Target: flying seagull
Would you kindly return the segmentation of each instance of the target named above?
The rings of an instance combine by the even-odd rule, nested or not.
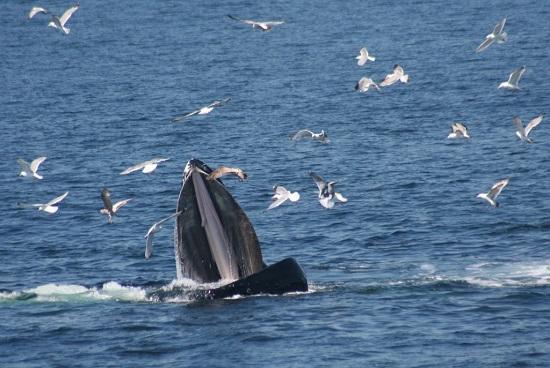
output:
[[[310,138],[313,140],[318,141],[324,143],[329,143],[330,141],[326,132],[322,129],[320,133],[314,133],[310,130],[304,129],[305,130],[301,130],[296,133],[292,135],[290,139],[294,141],[300,140],[304,138]]]
[[[380,84],[381,87],[389,86],[399,81],[403,83],[408,83],[409,78],[409,74],[405,74],[403,67],[398,64],[395,64],[392,73],[388,74],[385,78]]]
[[[366,77],[363,77],[357,82],[354,89],[360,92],[366,92],[372,87],[376,88],[379,92],[380,88],[379,87],[372,79],[365,76]]]
[[[46,157],[38,157],[29,164],[28,162],[22,159],[17,159],[21,171],[19,175],[20,176],[39,179],[43,179],[43,176],[38,174],[37,171],[41,163],[46,160]]]
[[[514,90],[518,90],[520,89],[518,85],[519,81],[527,68],[525,66],[521,66],[521,67],[513,71],[510,75],[507,81],[501,83],[498,87],[499,89],[502,88]]]
[[[543,119],[543,114],[540,115],[532,119],[524,128],[521,119],[517,116],[513,117],[513,122],[517,129],[516,134],[522,141],[526,141],[528,143],[534,143],[528,136],[532,129],[539,125]]]
[[[300,194],[297,192],[291,192],[282,186],[277,185],[272,188],[276,192],[272,197],[272,202],[268,208],[268,210],[275,208],[279,206],[286,201],[289,200],[292,202],[297,202],[300,198]]]
[[[59,29],[65,34],[69,34],[70,30],[69,28],[65,27],[66,22],[70,19],[73,14],[79,9],[79,4],[75,4],[66,10],[65,11],[60,17],[53,15],[51,20],[48,25],[48,26],[53,27]]]
[[[319,176],[313,172],[310,172],[310,175],[313,179],[318,188],[319,192],[318,197],[320,202],[322,206],[328,209],[332,208],[335,204],[335,200],[337,200],[344,203],[348,201],[347,198],[343,197],[341,193],[335,191],[335,186],[336,182],[326,182]]]
[[[138,170],[142,170],[143,173],[152,173],[157,167],[159,163],[169,160],[169,158],[153,158],[153,159],[134,165],[126,169],[119,174],[122,175],[126,175],[133,172]]]
[[[507,33],[503,31],[506,22],[506,18],[503,18],[495,27],[492,33],[488,34],[483,42],[479,46],[476,50],[477,53],[481,52],[488,48],[492,44],[496,41],[498,43],[504,43],[507,39]]]
[[[58,204],[67,196],[69,192],[68,191],[63,194],[62,195],[57,197],[46,203],[42,204],[20,204],[19,207],[25,208],[30,207],[34,207],[38,208],[39,211],[43,211],[50,214],[55,214],[58,210]]]
[[[257,28],[264,32],[269,31],[274,27],[272,26],[280,25],[284,23],[284,21],[259,21],[240,19],[236,17],[231,15],[227,15],[230,19],[241,22],[242,23],[247,24],[252,26],[253,30]]]
[[[122,206],[126,205],[132,198],[128,199],[117,202],[113,205],[111,199],[109,190],[107,188],[103,188],[101,194],[102,199],[104,204],[104,208],[100,209],[100,213],[108,216],[108,223],[111,224],[112,222],[112,218]]]
[[[31,9],[28,14],[28,18],[29,20],[33,18],[36,14],[41,13],[47,14],[48,12],[48,10],[42,7],[34,6]]]
[[[459,122],[457,122],[452,124],[452,132],[448,135],[447,139],[464,138],[470,138],[467,128],[465,125]]]
[[[371,61],[375,61],[375,57],[369,54],[368,50],[364,47],[360,50],[358,57],[357,55],[356,58],[358,60],[357,63],[359,66],[363,66],[367,61],[367,60]]]
[[[219,167],[210,173],[206,178],[208,180],[215,180],[223,176],[231,174],[239,177],[240,181],[247,180],[248,176],[242,169],[238,168],[232,168],[224,166],[219,166]]]
[[[180,215],[183,211],[180,211],[169,216],[153,224],[149,229],[147,233],[144,238],[146,239],[146,243],[145,256],[146,259],[150,258],[153,252],[153,238],[156,233],[162,229],[162,224],[167,221],[176,216]]]
[[[499,203],[496,200],[496,199],[504,188],[508,185],[509,181],[508,177],[507,179],[502,180],[494,184],[488,193],[479,193],[476,198],[482,198],[494,207],[499,207]]]
[[[222,106],[232,98],[228,97],[221,100],[216,100],[210,104],[193,111],[186,113],[182,114],[184,115],[177,116],[171,119],[172,122],[177,122],[186,118],[189,117],[196,115],[204,115],[209,114],[212,110],[213,112],[214,108]]]

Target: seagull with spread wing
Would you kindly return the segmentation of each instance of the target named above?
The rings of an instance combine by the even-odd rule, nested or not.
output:
[[[79,4],[75,4],[66,10],[65,11],[60,17],[55,15],[53,15],[51,20],[48,25],[48,26],[53,27],[59,29],[66,35],[70,33],[70,29],[64,26],[71,17],[79,8]]]
[[[291,192],[282,186],[277,185],[272,188],[276,192],[272,197],[272,202],[268,208],[268,210],[275,208],[279,206],[286,201],[289,200],[292,202],[297,202],[300,198],[300,194],[297,192]]]
[[[318,141],[322,143],[329,143],[330,141],[326,132],[322,129],[320,133],[313,133],[312,131],[305,129],[303,129],[292,135],[291,135],[290,139],[294,141],[300,140],[305,138],[309,138],[315,141]]]
[[[284,21],[258,21],[241,19],[231,15],[227,15],[230,19],[246,24],[251,25],[253,29],[253,30],[257,28],[264,32],[272,30],[273,26],[280,25],[284,23]]]
[[[398,64],[395,64],[392,73],[388,74],[385,78],[380,84],[381,87],[389,86],[399,81],[403,83],[408,83],[409,79],[409,75],[405,74],[404,70],[402,66]]]
[[[128,203],[132,198],[128,199],[117,202],[113,205],[111,199],[109,190],[107,188],[103,188],[101,194],[102,199],[104,204],[104,208],[100,209],[100,213],[108,216],[108,223],[111,224],[112,222],[112,218],[118,211],[122,207]]]
[[[151,173],[157,168],[158,164],[163,162],[169,160],[169,158],[153,158],[153,159],[134,165],[126,169],[119,174],[122,175],[126,175],[135,171],[142,170],[143,173]]]
[[[509,181],[508,177],[507,179],[502,180],[494,184],[488,193],[479,193],[476,198],[481,198],[486,201],[492,206],[495,207],[499,207],[499,203],[495,200],[500,194],[503,189],[508,185]]]
[[[144,238],[146,239],[145,259],[146,258],[147,259],[151,257],[153,252],[153,238],[156,233],[162,229],[162,224],[176,216],[180,215],[183,211],[180,211],[169,216],[153,224],[149,229],[147,233]]]
[[[376,59],[374,56],[370,55],[366,47],[362,47],[360,51],[358,56],[356,56],[357,61],[358,59],[357,63],[359,66],[363,66],[367,61],[375,61]]]
[[[498,87],[499,89],[501,88],[514,90],[518,90],[520,89],[518,85],[519,82],[522,76],[526,70],[526,66],[521,66],[521,67],[513,71],[510,75],[507,81],[501,83]]]
[[[209,104],[198,109],[175,117],[170,120],[173,122],[177,122],[192,116],[197,115],[204,115],[208,114],[214,110],[214,108],[222,106],[232,98],[228,97],[221,100],[217,100]]]
[[[348,201],[347,198],[343,197],[341,193],[335,191],[335,186],[336,182],[326,182],[319,176],[313,172],[310,172],[310,175],[313,179],[319,190],[318,197],[320,202],[322,206],[328,209],[333,208],[336,200],[344,203]]]
[[[215,180],[223,176],[229,175],[233,175],[237,176],[241,181],[247,180],[248,176],[242,169],[238,168],[234,168],[223,166],[219,166],[219,167],[210,173],[206,178],[208,180]]]
[[[370,78],[365,76],[366,77],[363,77],[357,82],[354,89],[360,92],[368,92],[368,90],[373,86],[376,90],[380,91],[380,89],[378,85]]]
[[[476,50],[477,53],[484,51],[486,49],[496,41],[498,43],[504,43],[507,39],[507,33],[503,31],[506,22],[506,18],[503,18],[495,27],[492,33],[488,34],[485,38],[485,40],[480,44]]]
[[[465,125],[459,122],[457,122],[452,124],[452,132],[448,135],[447,139],[466,138],[470,138],[467,128]]]
[[[58,210],[58,204],[67,196],[69,192],[68,191],[63,194],[62,195],[55,198],[46,203],[34,204],[19,204],[19,207],[25,208],[34,207],[38,209],[39,211],[43,211],[50,214],[55,214]]]
[[[519,116],[515,116],[513,119],[513,122],[517,129],[516,134],[520,139],[522,141],[529,143],[533,143],[533,140],[528,137],[528,136],[532,129],[533,129],[541,123],[543,119],[543,114],[540,115],[532,119],[524,128],[521,120]]]
[[[38,179],[43,179],[43,176],[37,173],[40,164],[46,160],[46,157],[39,157],[35,159],[29,164],[26,160],[20,159],[16,159],[19,165],[21,170],[19,176]]]

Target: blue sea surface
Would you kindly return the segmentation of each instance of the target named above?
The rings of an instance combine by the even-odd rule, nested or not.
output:
[[[60,15],[70,1],[4,1],[0,26],[0,152],[0,200],[3,214],[0,218],[0,367],[550,367],[550,123],[545,120],[531,134],[535,144],[521,143],[511,119],[518,114],[525,123],[550,108],[550,3],[543,1],[267,1],[85,1],[66,25],[72,30],[68,36],[48,26],[49,14],[25,19],[32,5],[41,5]],[[224,165],[241,167],[250,175],[247,182],[228,179],[224,182],[254,224],[267,265],[293,256],[303,268],[310,284],[310,292],[195,302],[184,294],[160,301],[150,296],[151,291],[204,287],[189,281],[176,281],[172,223],[155,236],[155,256],[144,260],[144,236],[151,224],[174,212],[186,161],[197,157],[213,167]],[[380,82],[398,62],[410,76],[410,82],[358,94],[353,86],[365,74]],[[328,211],[320,206],[310,170],[333,182],[349,201]],[[103,186],[110,188],[113,201],[132,198],[110,225],[99,211]],[[476,54],[475,50],[502,17],[507,17],[508,41]],[[301,193],[301,200],[267,212],[274,183]],[[18,157],[29,161],[41,155],[48,158],[39,168],[44,180],[18,178]],[[151,174],[118,175],[127,166],[159,156],[171,158]],[[169,118],[230,96],[226,105],[177,125]],[[502,178],[511,178],[495,209],[476,197]],[[18,207],[18,203],[43,203],[69,190],[56,215]],[[289,141],[289,134],[305,128],[328,133],[331,143]],[[286,21],[267,33],[227,18],[228,14],[247,19]],[[527,68],[517,92],[496,89],[521,64]],[[445,139],[454,121],[465,122],[473,138],[454,141]],[[377,59],[359,68],[354,57],[365,46]]]

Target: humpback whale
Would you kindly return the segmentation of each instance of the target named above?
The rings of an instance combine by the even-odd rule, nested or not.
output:
[[[301,268],[294,259],[288,258],[269,266],[264,263],[259,242],[252,224],[242,209],[228,191],[220,179],[208,180],[207,177],[213,170],[200,160],[192,159],[187,163],[177,204],[176,213],[181,213],[176,218],[174,232],[174,241],[177,279],[190,279],[200,283],[222,282],[226,284],[216,289],[204,290],[197,290],[195,297],[201,299],[221,298],[236,295],[248,295],[261,293],[272,294],[280,294],[288,292],[308,290],[307,280]]]

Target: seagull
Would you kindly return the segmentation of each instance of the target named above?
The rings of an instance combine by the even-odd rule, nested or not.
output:
[[[169,160],[169,158],[153,158],[153,159],[134,165],[126,169],[119,174],[122,175],[126,175],[133,172],[138,170],[142,170],[143,173],[152,173],[157,167],[159,163]]]
[[[111,199],[109,190],[107,188],[103,188],[101,194],[102,199],[104,204],[104,208],[100,209],[100,213],[108,216],[108,223],[111,224],[112,222],[112,218],[122,206],[126,205],[132,198],[128,199],[117,202],[113,205]]]
[[[48,213],[51,214],[55,214],[58,210],[59,209],[57,205],[59,203],[67,196],[69,192],[68,191],[63,194],[59,196],[44,204],[21,204],[18,206],[23,208],[28,207],[37,207],[39,211],[43,211]]]
[[[370,53],[368,51],[364,46],[360,51],[358,56],[356,56],[357,61],[358,59],[357,63],[359,66],[363,66],[367,61],[367,60],[371,61],[375,61],[375,57],[368,54]]]
[[[326,183],[322,178],[313,172],[310,172],[310,176],[312,177],[316,184],[318,188],[319,192],[318,197],[320,202],[322,206],[328,209],[332,208],[335,204],[335,200],[337,200],[344,203],[348,201],[347,198],[343,197],[341,193],[335,191],[335,186],[336,182],[330,182]]]
[[[519,90],[520,89],[518,85],[519,81],[524,73],[526,69],[525,65],[513,71],[510,75],[508,80],[499,84],[498,89],[502,88],[515,90]]]
[[[221,100],[216,100],[210,104],[206,106],[200,108],[191,112],[186,113],[182,115],[175,117],[170,120],[173,122],[177,122],[191,116],[196,115],[205,115],[210,113],[214,108],[222,106],[232,98],[228,97]]]
[[[508,185],[509,181],[508,177],[507,179],[502,180],[494,184],[491,189],[488,193],[479,193],[476,198],[481,198],[485,200],[494,207],[499,207],[499,203],[495,201],[497,200],[496,199],[504,188]]]
[[[215,180],[223,176],[231,174],[235,175],[239,177],[240,181],[247,180],[248,176],[242,169],[238,168],[232,168],[223,166],[219,166],[219,167],[210,173],[206,178],[208,180]]]
[[[467,128],[464,124],[463,124],[459,122],[452,124],[452,132],[448,135],[447,139],[464,138],[470,138]]]
[[[41,163],[46,160],[46,157],[38,157],[29,164],[28,162],[22,159],[17,159],[17,161],[20,167],[21,171],[19,175],[20,176],[39,179],[43,179],[43,176],[38,174],[37,171]]]
[[[286,201],[289,200],[292,202],[297,202],[300,198],[300,194],[297,192],[291,192],[282,186],[277,185],[272,188],[276,192],[272,197],[272,201],[271,205],[266,209],[270,210],[279,206]]]
[[[477,53],[481,52],[488,48],[492,44],[496,41],[498,43],[504,43],[507,39],[507,33],[503,31],[506,22],[506,18],[503,18],[495,27],[492,33],[488,34],[483,42],[479,46],[476,50]]]
[[[48,12],[48,10],[44,9],[46,8],[35,6],[34,5],[28,14],[28,18],[29,20],[33,18],[36,14],[41,13],[47,14]]]
[[[144,238],[146,239],[146,243],[145,256],[146,259],[150,258],[153,252],[153,238],[156,233],[162,229],[162,224],[167,221],[176,216],[180,215],[183,212],[181,211],[178,212],[173,214],[153,224],[149,229],[147,233]]]
[[[65,27],[66,22],[70,19],[73,14],[79,9],[79,4],[75,4],[66,10],[65,11],[60,17],[54,15],[48,25],[48,26],[53,27],[59,29],[65,34],[69,34],[70,30],[69,28]]]
[[[252,25],[253,30],[257,28],[264,32],[269,31],[274,27],[272,26],[280,25],[284,23],[284,21],[260,21],[248,20],[240,19],[231,15],[227,15],[230,19],[234,20],[250,25]]]
[[[294,141],[300,140],[303,138],[310,138],[313,140],[318,141],[324,143],[328,143],[331,141],[327,138],[329,137],[323,129],[320,133],[314,133],[309,130],[305,129],[299,131],[293,135],[292,135],[290,139]]]
[[[522,141],[526,141],[528,143],[534,143],[528,136],[532,129],[539,125],[543,119],[543,114],[540,115],[532,119],[524,128],[521,119],[517,116],[513,117],[513,122],[517,129],[516,134]]]
[[[357,90],[360,92],[367,92],[370,88],[371,87],[375,87],[379,92],[380,88],[379,87],[372,79],[365,76],[366,77],[363,77],[357,82],[355,86],[355,90]]]
[[[403,83],[408,83],[409,77],[409,75],[405,73],[403,68],[399,64],[395,64],[392,73],[387,75],[384,80],[380,84],[381,87],[389,86],[399,81]]]

